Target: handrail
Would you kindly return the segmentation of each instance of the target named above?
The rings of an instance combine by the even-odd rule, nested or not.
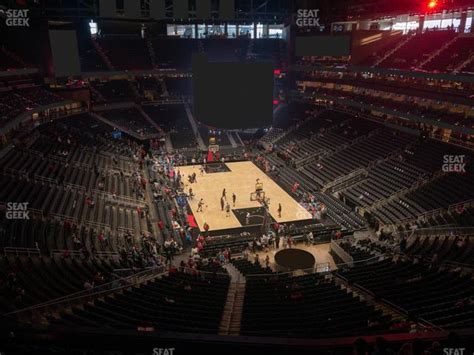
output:
[[[122,195],[116,195],[114,199],[113,194],[107,191],[102,190],[98,189],[92,189],[92,192],[97,195],[100,195],[110,200],[114,200],[115,201],[119,200],[121,202],[128,203],[130,204],[143,206],[147,204],[146,203],[137,199],[132,198]]]
[[[78,250],[60,249],[54,249],[50,251],[50,256],[53,257],[56,255],[65,255],[63,254],[68,253],[72,256],[82,256],[83,254],[82,252]],[[119,256],[119,252],[107,251],[97,251],[91,254],[95,256],[111,257],[115,256]]]
[[[14,174],[18,175],[19,176],[27,175],[27,173],[25,169],[20,170],[12,168],[6,167],[4,169],[4,173],[7,174],[7,173]]]
[[[262,274],[249,274],[245,275],[246,280],[247,279],[252,278],[258,278],[279,277],[284,275],[288,275],[290,276],[294,274],[295,272],[314,273],[322,273],[331,271],[329,267],[331,265],[327,262],[325,263],[318,263],[314,266],[310,268],[294,270],[293,271],[277,272],[268,273]],[[317,271],[318,269],[319,268],[323,269],[323,271]]]
[[[350,262],[352,263],[336,263],[335,265],[337,268],[338,269],[343,266],[347,266],[352,267],[355,265],[353,264],[360,264],[371,261],[376,260],[380,260],[378,259],[383,258],[391,256],[390,254],[382,254],[380,255],[375,255],[372,257],[366,259]]]
[[[352,256],[339,245],[336,241],[332,240],[331,241],[330,246],[333,251],[343,260],[345,264],[347,264],[352,267],[354,261]]]
[[[44,182],[57,184],[58,182],[58,180],[54,178],[49,178],[36,174],[34,176],[34,180],[40,181]]]
[[[465,235],[474,235],[474,227],[458,227],[455,225],[445,225],[441,226],[415,229],[413,230],[398,232],[399,237],[409,235],[409,237],[416,236],[423,236],[430,237],[435,236],[450,235],[451,233]]]
[[[39,248],[31,248],[13,247],[5,247],[4,250],[4,254],[6,257],[8,253],[14,254],[18,256],[20,254],[26,254],[29,256],[30,254],[35,255],[41,256],[41,252]]]
[[[455,203],[448,206],[448,211],[454,209],[452,208],[456,208],[458,206],[469,207],[473,207],[474,205],[474,199],[469,199],[464,201]]]
[[[85,221],[84,224],[89,226],[92,227],[105,229],[109,229],[111,228],[110,224],[100,223],[102,222],[97,222],[89,220],[87,221]]]
[[[81,191],[85,192],[86,191],[86,187],[81,185],[75,184],[68,182],[64,182],[64,186],[70,188]]]
[[[78,257],[82,255],[82,252],[78,250],[74,250],[58,249],[54,249],[50,251],[50,256],[53,257],[56,255],[63,255],[67,252],[71,256],[76,256]]]
[[[462,263],[454,261],[447,260],[445,261],[441,261],[441,264],[444,265],[456,267],[468,268],[470,269],[474,268],[474,265],[470,264]]]
[[[323,192],[327,190],[345,182],[360,175],[368,176],[368,172],[366,168],[365,167],[361,167],[353,170],[347,174],[341,176],[328,183],[323,186]]]
[[[56,213],[50,213],[50,216],[62,220],[66,221],[64,220],[72,221],[73,223],[78,224],[78,219],[75,217],[62,214]]]
[[[48,155],[48,159],[58,161],[64,163],[68,162],[66,161],[68,160],[64,157],[63,157],[56,155]]]
[[[362,260],[355,261],[351,263],[343,263],[335,264],[335,268],[331,270],[329,262],[323,263],[317,263],[314,267],[306,269],[302,269],[291,271],[279,272],[275,272],[267,274],[249,274],[245,276],[246,278],[269,277],[278,277],[284,275],[288,275],[293,274],[297,271],[308,272],[306,273],[313,272],[322,273],[334,271],[344,266],[352,267],[354,263],[355,264],[360,264],[376,260],[389,256],[388,254],[386,255],[378,255]],[[317,271],[320,267],[324,271]]]
[[[28,212],[30,212],[34,215],[36,215],[42,218],[43,216],[43,210],[41,209],[37,209],[28,207]]]
[[[186,267],[181,267],[177,266],[177,269],[180,270],[184,270],[185,274],[186,272],[193,273],[197,273],[201,275],[206,275],[208,274],[214,276],[214,275],[218,275],[228,277],[230,277],[229,273],[219,272],[206,271],[192,268]]]
[[[410,217],[402,219],[397,220],[396,222],[391,225],[395,226],[401,224],[419,220],[421,218],[425,218],[439,215],[440,213],[447,212],[452,212],[456,207],[461,206],[466,207],[470,207],[474,206],[474,199],[469,199],[471,200],[467,200],[449,205],[447,208],[439,208],[423,212],[423,213],[415,217]]]
[[[144,270],[136,274],[124,278],[120,278],[99,286],[97,286],[89,290],[83,290],[64,296],[38,304],[3,314],[6,316],[14,315],[47,307],[60,304],[65,302],[76,301],[82,298],[95,296],[109,291],[113,291],[132,286],[137,283],[139,278],[143,276],[147,276],[148,274],[152,274],[157,271],[160,271],[156,276],[164,275],[168,273],[168,271],[163,271],[165,267],[162,266]],[[125,282],[125,285],[118,286],[116,285],[121,282]]]

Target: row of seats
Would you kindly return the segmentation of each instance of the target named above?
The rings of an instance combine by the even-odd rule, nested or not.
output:
[[[231,39],[210,38],[206,39],[190,39],[166,37],[143,39],[137,36],[123,35],[111,36],[97,37],[96,39],[84,38],[79,41],[80,58],[83,71],[100,71],[107,70],[107,66],[98,51],[102,51],[111,63],[114,69],[121,70],[148,70],[153,69],[153,60],[158,68],[181,68],[186,69],[191,67],[193,54],[201,52],[206,53],[210,61],[231,61],[244,60],[248,53],[250,41],[252,44],[252,56],[262,59],[270,59],[279,67],[283,62],[285,41],[278,39],[249,39],[245,38]],[[96,45],[92,42],[96,40]],[[133,57],[133,61],[128,60]]]
[[[4,169],[14,169],[18,171],[26,171],[30,177],[42,177],[55,180],[58,184],[71,184],[84,187],[86,191],[99,190],[105,191],[111,194],[133,198],[137,197],[134,190],[132,180],[128,175],[121,177],[119,172],[105,171],[100,174],[96,174],[92,170],[82,166],[66,165],[60,161],[45,157],[40,158],[32,151],[23,151],[11,150],[2,160],[2,165]]]
[[[89,82],[89,84],[92,88],[92,92],[96,91],[100,94],[99,103],[102,97],[106,102],[114,102],[135,101],[136,96],[130,85],[134,85],[134,83],[130,81],[123,79],[115,79],[113,80],[104,81],[94,80]]]
[[[365,180],[358,184],[352,186],[344,192],[344,196],[351,199],[357,204],[366,207],[370,206],[377,201],[388,197],[394,193],[404,188],[408,188],[414,183],[422,178],[427,173],[417,167],[395,159],[390,159],[369,170],[369,174]]]
[[[406,251],[407,254],[433,259],[433,262],[443,262],[447,261],[461,264],[474,265],[474,260],[472,256],[474,252],[474,241],[472,236],[456,236],[447,235],[443,236],[416,236]]]
[[[237,253],[242,251],[249,243],[253,241],[254,236],[248,235],[229,235],[227,236],[220,236],[215,238],[209,237],[206,240],[206,242],[200,254],[203,256],[215,255],[219,252],[225,249],[229,249],[233,253]]]
[[[119,221],[117,225],[127,229],[131,237],[130,241],[126,241],[126,234],[122,232],[114,230],[108,231],[101,229],[82,225],[76,228],[71,222],[71,226],[64,222],[52,219],[40,218],[31,214],[28,220],[14,220],[2,218],[1,221],[3,227],[0,233],[2,237],[0,244],[0,249],[7,248],[21,248],[38,249],[47,255],[54,251],[65,251],[66,255],[70,251],[81,251],[83,255],[92,254],[99,252],[117,253],[123,248],[129,248],[133,246],[145,247],[143,238],[138,237],[138,234],[133,232],[135,228],[139,230],[139,224],[133,225],[131,216],[123,216],[115,217]],[[104,238],[99,238],[102,232]]]
[[[51,185],[47,183],[28,181],[4,175],[0,177],[1,184],[9,190],[1,190],[0,199],[4,203],[28,203],[28,208],[38,210],[41,215],[46,217],[51,216],[57,216],[89,225],[102,225],[98,228],[108,228],[114,231],[118,228],[137,231],[137,234],[148,230],[141,222],[135,207],[126,203],[117,202],[113,202],[99,195],[95,196],[91,195],[94,200],[93,206],[87,204],[88,197],[82,190],[71,189],[60,186]]]
[[[381,312],[347,291],[342,289],[332,281],[319,274],[313,274],[297,277],[274,277],[270,276],[263,279],[247,279],[241,328],[241,335],[254,335],[278,337],[301,337],[305,338],[326,337],[369,334],[387,330],[391,320],[390,316],[385,316]]]
[[[474,36],[458,36],[452,43],[443,50],[436,56],[431,59],[423,68],[430,71],[451,72],[455,69],[467,59],[474,53],[472,49],[474,46]]]
[[[408,316],[414,319],[422,319],[444,328],[454,328],[469,327],[474,324],[474,310],[471,303],[464,301],[474,297],[474,285],[471,275],[464,275],[455,271],[439,270],[434,267],[430,268],[423,264],[417,264],[407,261],[397,261],[386,260],[367,265],[356,266],[349,270],[339,271],[340,276],[354,284],[359,285],[373,293],[380,299],[389,301],[404,310]]]
[[[356,262],[369,259],[373,257],[374,255],[373,253],[367,250],[363,249],[358,245],[354,243],[344,241],[338,243],[339,246],[352,257],[354,262]],[[333,257],[338,254],[334,253],[331,249],[331,254]],[[343,261],[342,260],[338,262],[338,263]]]
[[[456,173],[449,173],[428,183],[396,199],[394,199],[376,208],[373,213],[379,220],[386,224],[394,223],[401,220],[408,219],[414,219],[426,212],[442,208],[446,208],[450,205],[469,200],[474,198],[474,193],[472,189],[472,183],[469,174],[463,175]]]
[[[86,260],[43,257],[34,256],[28,257],[18,257],[6,256],[0,258],[0,308],[0,312],[4,313],[54,299],[83,290],[85,281],[94,282],[95,286],[111,281],[113,269],[121,267],[115,259],[98,259],[94,258]]]
[[[410,39],[387,58],[378,65],[381,67],[387,68],[410,69],[417,66],[432,53],[440,47],[440,43],[444,43],[449,41],[455,37],[456,33],[453,31],[428,31],[423,34],[408,35]]]
[[[144,135],[151,134],[156,134],[158,133],[154,126],[144,118],[138,109],[134,107],[129,108],[117,109],[99,112],[100,115],[117,125],[128,129],[133,132]]]
[[[278,168],[278,172],[277,179],[279,183],[285,185],[289,191],[295,182],[300,183],[300,189],[296,192],[300,196],[302,191],[314,195],[316,201],[319,201],[325,204],[327,208],[326,215],[334,222],[348,230],[355,230],[363,228],[365,225],[365,221],[342,202],[331,195],[321,192],[319,186],[312,180],[301,174],[295,178],[295,170],[287,165],[283,164],[281,160],[275,155],[271,154],[266,156],[267,159]]]
[[[338,89],[318,89],[315,93],[331,97],[336,97],[339,99],[350,100],[356,104],[361,104],[372,107],[388,110],[404,115],[410,115],[434,121],[441,121],[459,126],[469,127],[472,123],[472,118],[466,115],[463,111],[459,112],[452,110],[453,105],[443,100],[443,107],[435,107],[433,103],[428,107],[424,99],[419,100],[417,97],[410,97],[404,100],[400,100],[391,93],[385,93],[385,97],[377,96],[370,92],[361,89],[357,89],[353,92],[345,91],[341,88]]]
[[[259,262],[255,263],[252,262],[244,259],[232,259],[231,262],[239,271],[239,272],[245,276],[250,275],[254,275],[269,274],[273,273],[271,269],[267,267],[262,267]]]
[[[303,189],[312,192],[315,188],[347,174],[359,167],[365,167],[369,175],[353,182],[340,193],[353,206],[371,207],[374,203],[388,198],[402,190],[410,187],[440,171],[447,156],[455,156],[464,155],[469,162],[470,153],[460,148],[430,139],[422,140],[415,136],[386,129],[376,129],[377,125],[360,129],[361,135],[356,135],[356,143],[352,144],[350,139],[345,140],[342,147],[336,145],[349,126],[352,131],[358,130],[357,122],[366,120],[352,118],[331,126],[321,119],[325,117],[321,114],[302,123],[303,131],[308,131],[307,127],[315,128],[312,134],[304,138],[299,135],[298,128],[285,136],[277,142],[277,154],[268,154],[267,159],[278,168],[278,177],[291,187],[295,181],[292,167],[282,164],[280,158],[284,160],[291,159],[297,160],[306,156],[322,156],[318,162],[306,164],[301,171],[298,181]],[[465,174],[449,173],[405,195],[381,205],[374,210],[373,215],[385,225],[406,219],[414,218],[428,211],[449,206],[472,198],[472,192],[469,188],[469,172]],[[329,209],[327,214],[339,223],[340,216]],[[331,198],[317,195],[322,200]],[[333,149],[339,151],[330,154]],[[429,225],[442,224],[433,222]],[[320,129],[325,128],[324,134]]]
[[[331,154],[321,159],[318,164],[311,164],[304,167],[304,172],[318,183],[323,185],[337,178],[345,175],[359,168],[367,167],[372,162],[385,157],[398,150],[403,149],[411,142],[414,141],[414,137],[394,131],[384,129],[377,133],[372,135],[333,154]]]
[[[121,293],[95,301],[93,305],[86,305],[81,309],[75,309],[73,314],[64,314],[60,320],[53,321],[53,325],[75,327],[110,327],[128,329],[136,329],[140,326],[152,327],[160,331],[170,331],[217,334],[227,295],[230,280],[228,276],[219,274],[204,277],[178,272],[170,273],[169,276],[164,276],[136,287],[125,290]]]
[[[111,60],[113,67],[117,70],[137,70],[152,69],[152,65],[150,56],[145,40],[139,37],[122,36],[118,38],[110,37],[97,38],[96,40],[103,50],[106,56]]]
[[[183,104],[166,104],[164,105],[144,105],[143,109],[151,119],[155,121],[164,131],[169,133],[172,145],[175,149],[188,148],[195,148],[197,144],[196,138],[192,127],[187,116],[185,108]]]
[[[52,104],[57,102],[64,101],[64,99],[47,90],[42,87],[30,87],[32,88],[18,89],[7,88],[0,92],[0,126],[3,126],[22,113],[28,110],[30,110],[39,106]]]
[[[6,227],[3,232],[2,247],[15,247],[38,248],[48,253],[54,249],[78,249],[82,247],[89,251],[108,251],[117,252],[124,244],[121,233],[128,230],[132,238],[148,231],[144,205],[138,201],[143,199],[141,183],[135,174],[139,166],[130,156],[140,147],[136,143],[123,139],[111,140],[111,128],[88,115],[77,115],[69,118],[48,123],[39,128],[40,134],[36,141],[28,148],[20,146],[13,149],[2,158],[3,171],[0,178],[3,187],[0,198],[4,204],[12,202],[20,203],[29,202],[28,209],[35,219],[28,222],[21,220],[4,221]],[[64,219],[74,224],[74,228],[67,227]],[[81,243],[76,243],[72,240],[74,233]]]

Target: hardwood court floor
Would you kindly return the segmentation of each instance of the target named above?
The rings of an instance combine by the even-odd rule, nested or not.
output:
[[[230,170],[228,172],[206,173],[201,174],[199,165],[179,167],[179,171],[182,176],[186,193],[191,187],[195,196],[189,203],[201,231],[205,221],[209,226],[211,231],[216,230],[241,227],[240,223],[232,212],[226,218],[226,212],[221,210],[220,200],[224,187],[226,190],[227,201],[231,204],[231,209],[238,209],[256,207],[260,206],[259,202],[250,200],[250,193],[255,191],[255,184],[258,177],[262,183],[266,196],[270,198],[269,210],[272,217],[278,222],[285,222],[310,219],[312,215],[301,206],[286,192],[251,162],[232,162],[226,164]],[[197,182],[192,184],[188,183],[188,178],[194,171],[197,175]],[[197,212],[197,206],[200,198],[204,199],[205,204],[202,212]],[[236,194],[237,198],[235,207],[232,206],[232,193]],[[280,202],[282,206],[281,218],[278,217],[277,209]]]

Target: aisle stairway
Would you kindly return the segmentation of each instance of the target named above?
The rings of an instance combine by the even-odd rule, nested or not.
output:
[[[228,272],[231,278],[231,283],[229,287],[227,298],[223,313],[219,329],[219,335],[225,335],[238,336],[240,332],[243,306],[244,302],[245,288],[246,285],[244,276],[231,264],[227,264],[223,266]]]

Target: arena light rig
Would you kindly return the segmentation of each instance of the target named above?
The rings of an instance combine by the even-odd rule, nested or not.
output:
[[[436,0],[430,0],[427,4],[427,8],[431,11],[436,9],[438,5],[438,1]]]

